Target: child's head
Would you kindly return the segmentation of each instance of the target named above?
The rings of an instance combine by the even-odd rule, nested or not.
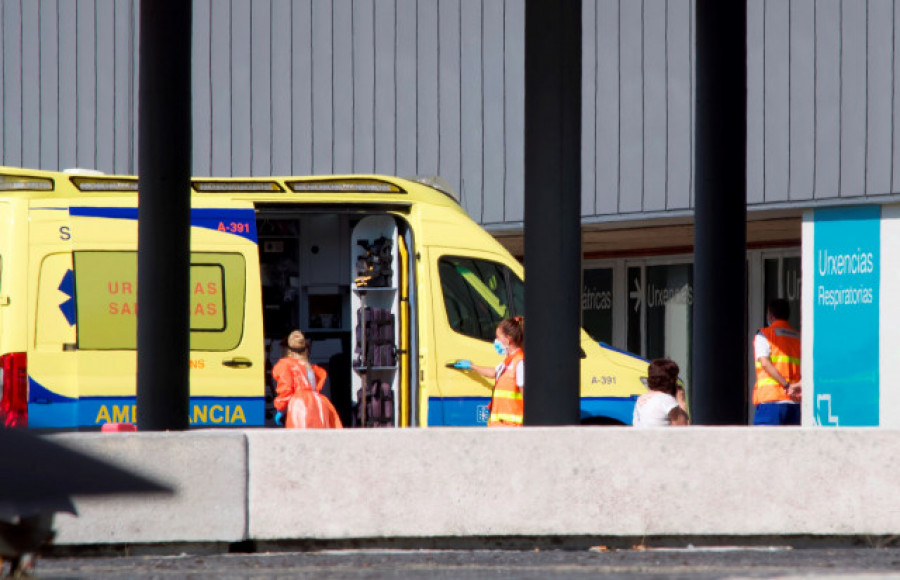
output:
[[[679,368],[676,362],[669,359],[656,359],[651,362],[648,367],[648,388],[652,390],[664,392],[672,396],[677,392]]]

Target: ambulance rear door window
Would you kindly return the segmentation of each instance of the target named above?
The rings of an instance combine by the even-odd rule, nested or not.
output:
[[[137,336],[137,253],[128,251],[79,251],[74,253],[75,291],[78,326],[78,348],[86,350],[132,350],[136,348]],[[245,260],[241,254],[223,253],[192,253],[190,269],[190,350],[224,351],[236,348],[240,343],[243,332],[245,290]]]

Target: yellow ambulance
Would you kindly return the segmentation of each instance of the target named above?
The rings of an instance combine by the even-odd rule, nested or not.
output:
[[[360,399],[370,386],[380,386],[390,408],[380,413],[393,426],[486,425],[491,382],[447,366],[460,358],[487,364],[500,361],[491,346],[498,321],[524,312],[523,268],[499,243],[466,215],[454,193],[436,181],[353,175],[320,177],[200,178],[192,179],[190,290],[191,294],[190,419],[192,426],[256,426],[273,425],[271,367],[281,354],[282,340],[293,328],[301,328],[310,339],[312,360],[329,370],[325,390],[347,425],[361,424]],[[135,422],[137,294],[137,178],[77,170],[56,172],[0,167],[0,412],[5,423],[40,429],[93,429],[105,423]],[[594,342],[582,332],[582,422],[590,424],[630,424],[634,400],[645,391],[646,360]]]

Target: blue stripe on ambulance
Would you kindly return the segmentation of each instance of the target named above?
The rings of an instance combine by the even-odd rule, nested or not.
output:
[[[190,425],[194,427],[201,426],[260,426],[264,424],[265,401],[263,397],[208,397],[190,397],[189,415]],[[81,425],[96,426],[109,422],[113,423],[124,422],[136,423],[136,397],[82,397],[79,401],[79,420]]]
[[[29,377],[29,428],[73,428],[81,426],[98,426],[104,423],[128,422],[136,424],[136,396],[112,397],[92,397],[70,398],[52,392]],[[190,397],[189,418],[192,426],[260,426],[264,424],[265,401],[263,397]]]
[[[78,412],[78,399],[63,396],[48,389],[29,376],[28,415],[28,423],[30,428],[72,428],[77,426]]]
[[[489,397],[430,397],[428,404],[428,426],[468,426],[487,425]],[[636,396],[630,397],[581,397],[581,419],[585,420],[593,417],[605,417],[617,420],[627,425],[631,425]]]
[[[428,426],[464,426],[487,425],[488,417],[488,406],[491,397],[430,397],[428,405]]]
[[[239,236],[257,243],[257,233],[254,209],[203,208],[193,208],[191,212],[191,227],[210,229]],[[73,206],[69,208],[70,216],[138,220],[138,208]]]
[[[594,417],[604,417],[614,419],[628,425],[632,425],[634,405],[638,395],[627,397],[582,397],[580,407],[582,420],[588,419]]]

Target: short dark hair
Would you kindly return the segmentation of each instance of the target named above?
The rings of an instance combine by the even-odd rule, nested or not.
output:
[[[648,388],[652,390],[664,392],[672,396],[677,392],[677,382],[680,369],[677,363],[669,359],[662,358],[653,360],[648,366]]]
[[[770,301],[768,307],[768,311],[771,315],[771,316],[777,320],[788,320],[790,316],[790,306],[788,301],[782,298],[777,298]]]

